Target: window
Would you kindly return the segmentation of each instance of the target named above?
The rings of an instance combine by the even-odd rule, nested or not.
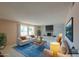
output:
[[[28,35],[27,30],[27,26],[26,25],[22,25],[21,23],[20,28],[20,34],[21,36],[25,36]]]
[[[29,26],[29,35],[35,35],[34,30],[34,26]]]
[[[31,35],[35,35],[35,33],[34,26],[27,26],[23,24],[21,24],[20,27],[20,36],[24,36]]]

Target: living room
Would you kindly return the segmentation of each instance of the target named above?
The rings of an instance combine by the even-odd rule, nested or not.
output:
[[[3,34],[5,35],[4,43],[2,43],[2,47],[0,44],[0,52],[1,52],[0,54],[5,57],[48,57],[59,56],[61,57],[65,56],[69,57],[74,56],[79,56],[78,51],[79,47],[78,44],[79,40],[77,39],[79,38],[78,35],[79,30],[78,32],[79,27],[78,26],[79,20],[78,16],[79,4],[77,1],[76,3],[70,2],[26,2],[22,3],[24,2],[16,3],[15,2],[9,3],[10,2],[4,3],[0,2],[0,14],[1,12],[0,21],[0,35]],[[68,40],[68,38],[66,43],[63,43],[64,40],[65,42],[65,38],[66,30],[65,32],[66,26],[68,26],[69,20],[73,20],[74,21],[69,21],[73,23],[72,25],[74,26],[72,31],[74,32],[70,35],[72,36],[74,35],[73,39]],[[53,45],[51,44],[57,44],[57,47],[62,45],[67,44],[67,41],[69,45],[66,45],[66,47],[64,47],[62,53],[61,54],[61,50],[60,50],[58,55],[57,56],[57,52],[59,49],[56,48],[56,51],[52,53],[51,49],[52,50],[54,51],[54,49],[56,46],[52,49],[51,45],[52,47]],[[65,51],[69,49],[64,50],[66,49],[64,48],[69,48],[68,46],[70,46],[70,48],[75,48],[73,52],[71,52]],[[51,55],[54,54],[56,55]],[[68,54],[69,53],[71,54]]]

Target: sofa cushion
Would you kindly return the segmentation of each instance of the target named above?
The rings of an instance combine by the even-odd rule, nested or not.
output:
[[[28,39],[24,36],[19,37],[22,39],[20,40],[24,40]]]
[[[23,40],[20,42],[27,42],[29,40]]]

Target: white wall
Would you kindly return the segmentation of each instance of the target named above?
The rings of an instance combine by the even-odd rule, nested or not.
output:
[[[74,36],[72,37],[74,37],[73,41],[74,45],[78,50],[79,48],[79,3],[77,1],[77,4],[76,2],[74,6],[70,8],[67,18],[68,21],[70,17],[74,17],[74,28],[73,31],[74,29],[73,33],[74,31]]]
[[[57,34],[62,33],[64,37],[64,24],[57,24],[55,25],[54,26],[54,34],[59,35]]]
[[[64,24],[55,24],[54,27],[54,31],[51,33],[54,35],[58,35],[59,33],[63,33],[64,36]],[[47,31],[46,33],[45,26],[41,26],[41,31],[43,36],[45,34],[46,36]]]
[[[44,24],[42,27],[41,25],[41,34],[43,35],[47,35],[46,32]]]

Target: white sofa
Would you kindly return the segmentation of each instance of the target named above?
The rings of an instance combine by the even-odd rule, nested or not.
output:
[[[33,41],[35,39],[29,38],[23,40],[20,38],[18,38],[17,41],[17,45],[22,46],[27,44]]]

